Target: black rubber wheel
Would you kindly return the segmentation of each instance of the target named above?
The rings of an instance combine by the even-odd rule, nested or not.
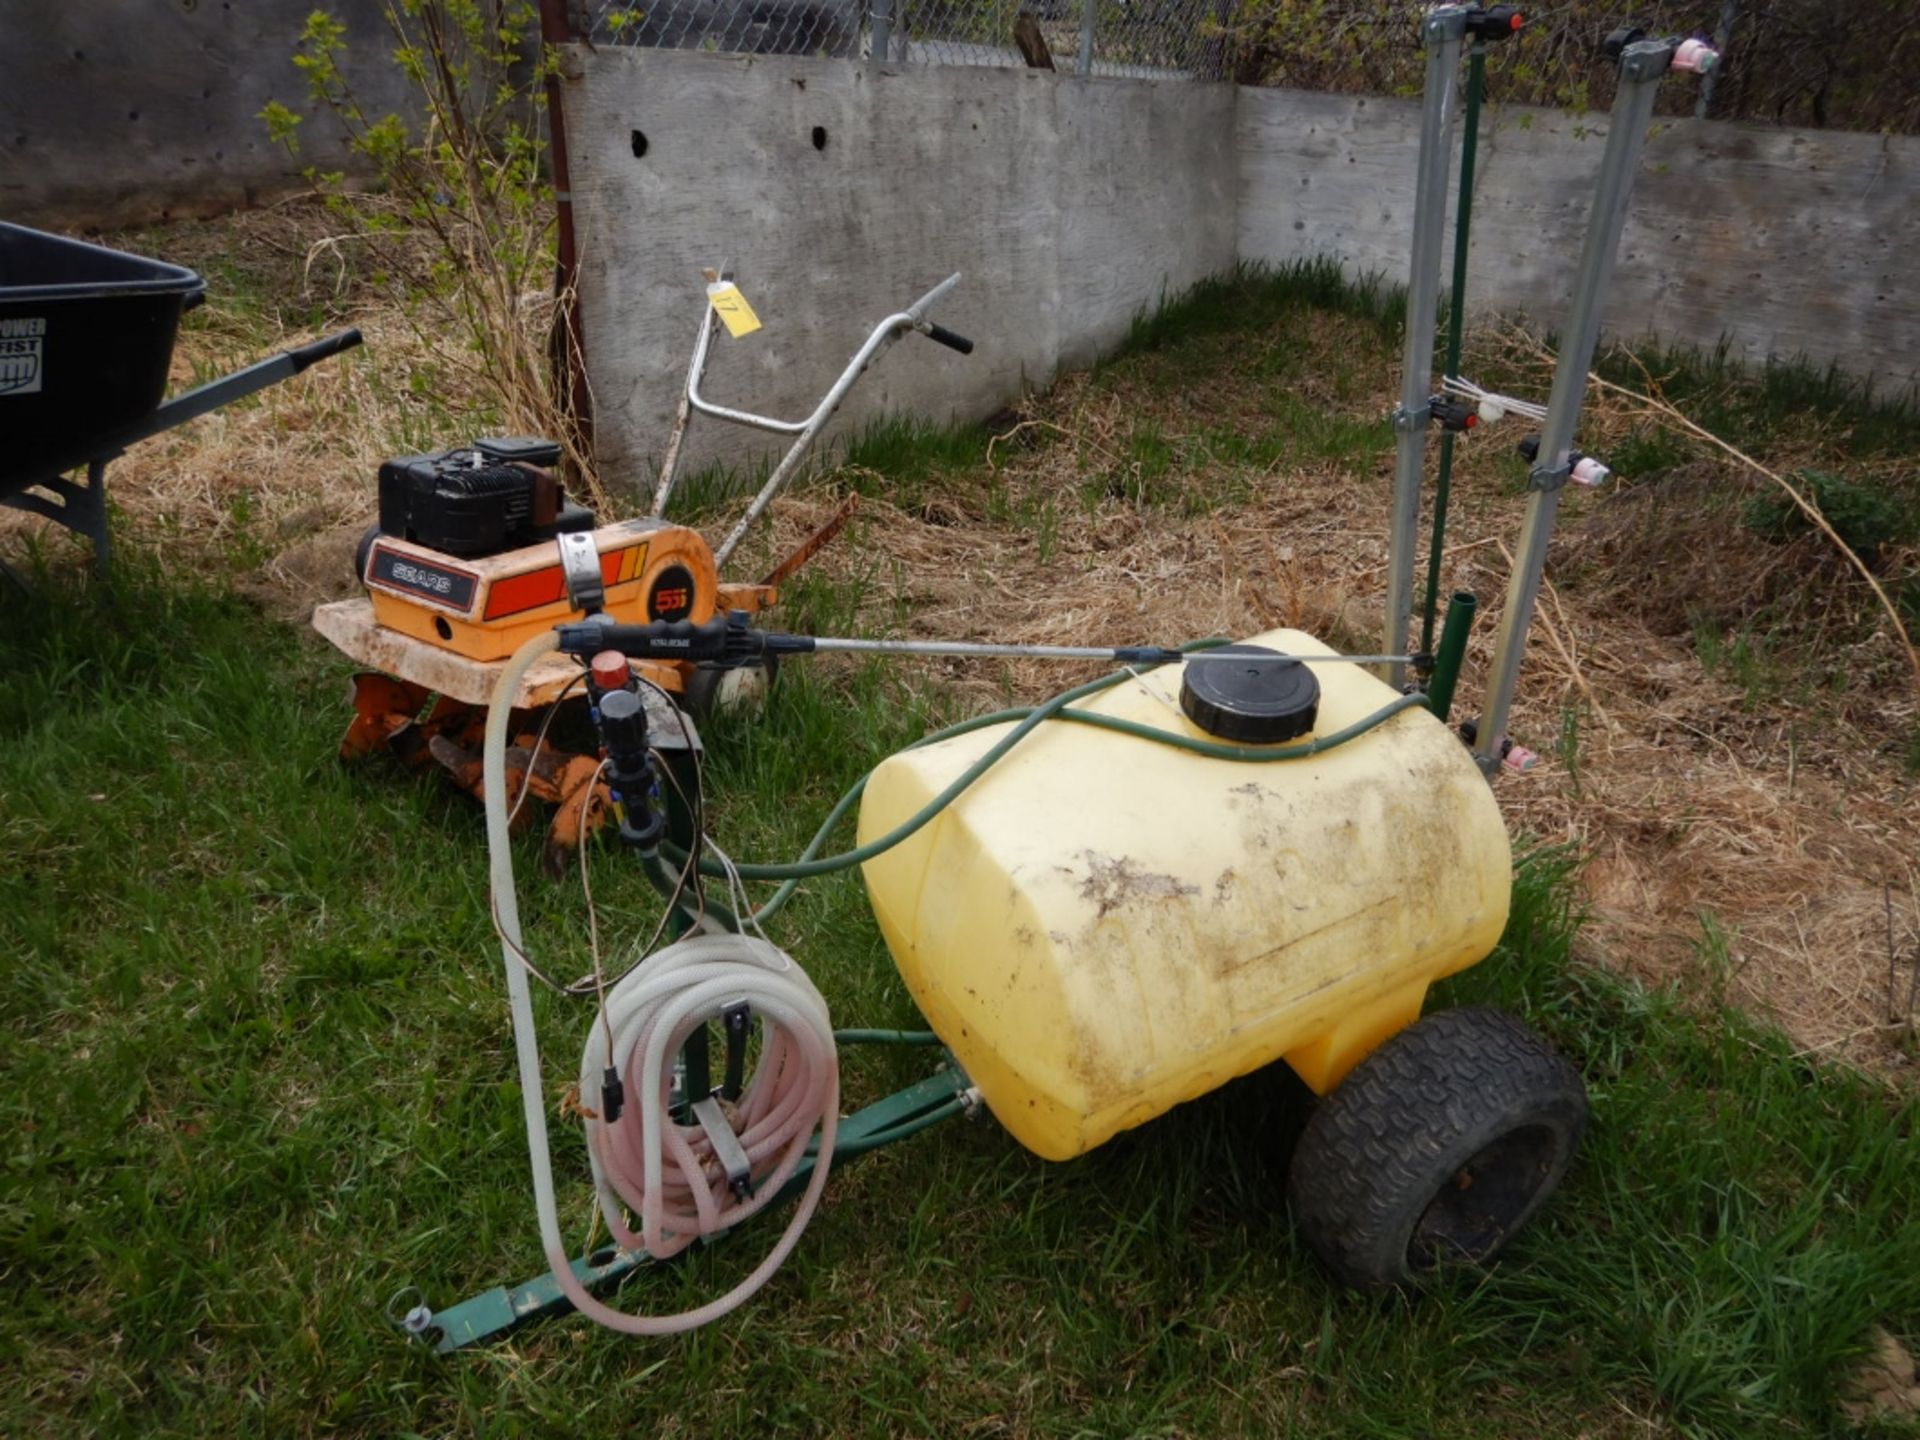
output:
[[[1384,1290],[1408,1285],[1441,1264],[1488,1261],[1527,1223],[1559,1185],[1573,1158],[1588,1116],[1585,1088],[1577,1072],[1539,1036],[1513,1017],[1495,1009],[1473,1006],[1427,1016],[1379,1047],[1320,1103],[1303,1133],[1291,1164],[1289,1189],[1297,1224],[1335,1276],[1361,1289]]]
[[[741,666],[697,665],[688,677],[681,696],[682,705],[696,722],[705,722],[720,710],[763,703],[777,683],[779,671],[778,656],[771,654]]]

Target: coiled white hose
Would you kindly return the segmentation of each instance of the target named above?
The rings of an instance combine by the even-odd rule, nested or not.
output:
[[[799,967],[767,941],[734,935],[696,937],[657,953],[623,980],[608,997],[613,1065],[621,1071],[629,1099],[618,1123],[589,1122],[590,1150],[601,1207],[618,1243],[663,1257],[743,1219],[773,1199],[800,1162],[817,1123],[820,1154],[787,1230],[755,1270],[726,1294],[694,1310],[658,1318],[617,1311],[592,1297],[573,1271],[560,1230],[546,1127],[546,1104],[509,846],[505,754],[511,699],[531,665],[557,648],[551,630],[530,640],[505,664],[487,716],[483,768],[493,904],[502,941],[539,1228],[554,1280],[579,1311],[605,1326],[631,1334],[663,1335],[695,1328],[727,1314],[764,1285],[788,1256],[816,1208],[828,1174],[839,1114],[837,1061],[826,1005]],[[666,1113],[674,1059],[695,1026],[738,1000],[745,1000],[766,1026],[762,1054],[738,1103],[734,1128],[753,1165],[754,1192],[744,1200],[732,1195],[702,1130],[674,1125]],[[582,1099],[597,1095],[608,1055],[606,1026],[595,1021],[583,1060]],[[625,1222],[623,1203],[642,1217],[638,1236]]]
[[[607,998],[607,1023],[591,1026],[581,1063],[580,1095],[596,1097],[609,1064],[620,1070],[628,1102],[617,1123],[587,1120],[589,1151],[603,1216],[618,1243],[666,1259],[700,1237],[728,1228],[756,1212],[783,1186],[798,1164],[815,1129],[824,1122],[828,1149],[837,1102],[835,1050],[826,1003],[791,958],[763,939],[723,933],[686,939],[655,954],[620,982]],[[674,1124],[667,1112],[674,1061],[689,1035],[727,1005],[747,1003],[767,1028],[762,1052],[728,1119],[751,1165],[753,1195],[736,1197],[703,1128]],[[637,1236],[625,1221],[628,1208],[641,1217]]]

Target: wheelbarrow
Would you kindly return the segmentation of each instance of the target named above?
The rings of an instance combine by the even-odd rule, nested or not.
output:
[[[0,425],[10,440],[0,459],[0,504],[39,515],[92,540],[97,574],[109,573],[110,552],[104,488],[106,467],[132,445],[238,400],[362,342],[355,328],[269,358],[162,402],[180,316],[205,300],[205,282],[189,269],[0,221]],[[85,483],[64,478],[84,465]]]

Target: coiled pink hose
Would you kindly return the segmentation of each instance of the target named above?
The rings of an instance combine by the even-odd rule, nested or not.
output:
[[[817,1123],[820,1155],[788,1226],[761,1264],[734,1288],[706,1305],[672,1316],[644,1316],[617,1311],[592,1297],[573,1271],[560,1230],[546,1127],[546,1102],[514,880],[507,824],[505,746],[512,699],[531,664],[556,647],[550,631],[524,644],[502,670],[488,715],[483,761],[493,901],[502,942],[539,1230],[554,1280],[581,1313],[608,1327],[630,1334],[661,1335],[687,1331],[724,1316],[761,1288],[790,1254],[818,1204],[830,1167],[839,1114],[837,1059],[826,1005],[798,965],[762,939],[732,935],[694,937],[655,954],[609,993],[607,1025],[596,1016],[583,1062],[583,1096],[597,1096],[612,1026],[611,1052],[627,1086],[628,1109],[614,1125],[589,1122],[589,1149],[603,1212],[621,1244],[643,1243],[652,1255],[672,1255],[696,1238],[738,1222],[767,1204],[794,1173]],[[756,1182],[754,1196],[742,1202],[731,1195],[703,1134],[672,1125],[666,1113],[673,1060],[693,1027],[742,999],[762,1020],[767,1041],[739,1107],[735,1130],[747,1148]],[[621,1212],[627,1203],[642,1217],[637,1238]]]
[[[666,1259],[699,1238],[729,1228],[757,1212],[790,1179],[817,1127],[830,1135],[838,1104],[837,1060],[824,1001],[792,959],[762,939],[732,935],[690,938],[658,953],[622,980],[606,998],[606,1023],[592,1026],[581,1062],[581,1095],[596,1096],[608,1058],[608,1031],[612,1032],[613,1061],[631,1099],[616,1123],[590,1117],[586,1129],[603,1216],[618,1243]],[[764,1048],[728,1118],[752,1168],[753,1195],[736,1197],[703,1127],[675,1124],[668,1110],[673,1061],[692,1032],[725,1005],[745,1000],[766,1026]],[[629,1209],[641,1217],[638,1235],[625,1221]]]

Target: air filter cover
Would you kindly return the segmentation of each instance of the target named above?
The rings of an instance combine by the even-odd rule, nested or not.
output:
[[[1316,720],[1321,687],[1309,666],[1258,644],[1236,644],[1203,652],[1185,665],[1180,700],[1182,711],[1207,734],[1229,741],[1254,744],[1282,743],[1310,733]]]

